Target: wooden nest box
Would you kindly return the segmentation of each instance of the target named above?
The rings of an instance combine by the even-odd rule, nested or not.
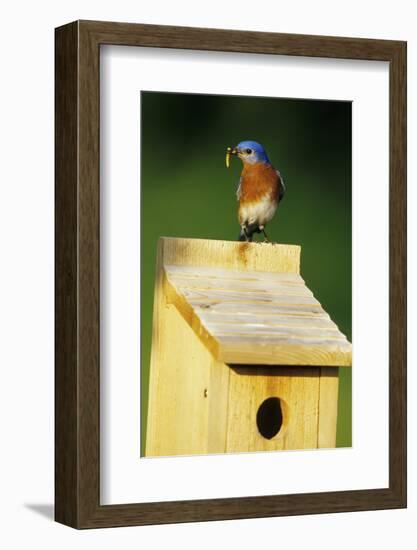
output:
[[[146,456],[179,455],[335,447],[338,391],[338,368],[351,366],[351,345],[307,287],[300,274],[300,246],[190,239],[161,238],[158,245],[156,282],[155,286]]]

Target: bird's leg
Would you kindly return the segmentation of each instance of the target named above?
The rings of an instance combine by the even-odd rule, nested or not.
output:
[[[248,229],[247,226],[244,226],[243,230],[246,238],[247,243],[248,242],[252,242],[252,236],[251,232],[248,236],[247,229]]]
[[[241,226],[241,231],[239,237],[239,241],[241,241],[250,242],[251,240],[250,236],[248,236],[246,229],[248,228],[244,225]]]
[[[263,242],[269,243],[270,241],[265,231],[265,229],[263,226],[261,227],[260,228],[264,235],[264,240]]]
[[[264,241],[262,242],[267,243],[268,243],[272,245],[278,245],[279,243],[275,241],[270,241],[264,229],[263,228],[264,237]]]

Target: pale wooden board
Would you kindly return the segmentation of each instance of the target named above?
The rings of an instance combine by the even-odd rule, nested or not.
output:
[[[209,365],[213,360],[212,354],[195,336],[192,329],[183,319],[175,307],[167,303],[163,285],[163,247],[159,245],[157,256],[157,271],[155,283],[152,344],[150,369],[149,398],[146,449],[145,456],[165,456],[181,454],[203,453],[207,452],[207,425],[209,416],[208,401],[203,394],[209,383],[210,375]]]
[[[293,327],[333,329],[338,329],[337,325],[327,317],[320,317],[312,315],[306,322],[305,315],[272,314],[262,313],[264,314],[249,313],[219,312],[203,308],[197,313],[205,326],[209,326],[211,324],[239,326],[243,324],[256,327],[267,327],[271,326],[284,327]]]
[[[220,339],[229,335],[246,338],[255,339],[259,336],[269,337],[275,340],[277,338],[290,340],[295,339],[300,340],[304,338],[310,340],[318,341],[323,340],[346,340],[336,328],[328,328],[304,326],[305,327],[295,326],[287,326],[243,323],[218,323],[204,322],[204,324],[209,331],[216,335],[216,338]]]
[[[177,277],[191,281],[196,278],[203,278],[212,281],[215,285],[217,280],[224,281],[232,280],[244,282],[248,284],[255,284],[260,281],[264,281],[272,283],[278,281],[284,284],[301,285],[305,284],[304,280],[298,272],[290,271],[276,271],[276,269],[271,269],[271,271],[255,270],[255,268],[247,265],[243,268],[236,269],[224,267],[219,267],[217,259],[211,264],[199,265],[199,263],[176,265],[165,262],[163,267]],[[195,269],[196,265],[199,267],[198,272]],[[184,257],[179,260],[184,262]],[[239,246],[239,242],[234,244]]]
[[[187,299],[190,303],[197,302],[207,304],[226,303],[237,303],[242,304],[242,311],[244,311],[243,305],[253,303],[253,304],[280,305],[290,305],[294,307],[311,306],[321,307],[319,302],[312,296],[307,294],[296,294],[278,293],[278,291],[274,293],[238,292],[230,291],[198,289],[187,289],[176,284],[176,279],[168,276],[170,281]]]
[[[332,340],[327,337],[319,338],[295,338],[267,336],[254,334],[249,330],[246,335],[220,334],[213,334],[205,325],[195,310],[182,294],[178,294],[165,276],[164,283],[164,291],[169,303],[174,303],[183,317],[194,331],[197,336],[212,353],[215,358],[226,363],[255,364],[284,365],[312,365],[349,366],[351,361],[351,346],[342,334],[336,331],[337,338]]]
[[[261,245],[253,243],[242,249],[242,243],[197,240],[163,239],[165,287],[169,302],[175,305],[203,343],[208,347],[216,359],[227,362],[246,364],[338,366],[349,366],[351,362],[351,345],[329,317],[299,274],[299,248],[285,245]],[[214,320],[212,314],[218,315]]]
[[[145,455],[154,456],[157,451],[156,439],[158,435],[158,428],[156,420],[160,408],[159,397],[161,392],[159,386],[160,374],[163,373],[163,365],[162,361],[163,355],[163,346],[164,324],[161,317],[166,306],[166,299],[163,292],[163,247],[158,245],[157,251],[153,309],[152,330],[152,342],[150,364],[147,426]]]
[[[317,305],[309,306],[279,305],[264,303],[246,303],[244,309],[238,302],[220,303],[216,303],[208,304],[201,301],[190,301],[190,304],[196,311],[205,313],[210,312],[224,313],[232,315],[251,314],[262,316],[277,315],[301,316],[330,319],[329,315]]]
[[[159,341],[161,347],[152,349],[153,359],[151,371],[152,405],[149,409],[146,456],[162,456],[204,454],[210,452],[225,452],[225,438],[227,406],[224,407],[228,390],[227,379],[230,371],[226,365],[217,363],[207,348],[200,342],[174,306],[167,305],[160,316]],[[209,426],[216,428],[210,434]],[[222,375],[221,381],[214,375]],[[219,426],[214,425],[217,417]],[[221,405],[216,406],[218,398]],[[213,373],[215,367],[220,367]]]
[[[229,366],[215,359],[208,346],[196,338],[195,331],[174,305],[168,303],[164,282],[163,259],[163,247],[161,242],[158,248],[154,298],[154,304],[147,432],[145,456],[160,456],[185,455],[225,452],[227,426]]]
[[[319,408],[320,412],[319,416],[318,433],[318,448],[336,448],[337,415],[338,405],[338,390],[339,384],[338,369],[323,367],[322,366],[320,376],[319,403]]]
[[[178,293],[174,286],[169,282],[165,272],[161,269],[163,276],[163,291],[168,303],[173,304],[178,310],[185,320],[194,331],[197,336],[211,352],[216,359],[219,355],[219,344],[215,337],[205,327],[197,313],[196,309],[190,304],[182,294]]]
[[[297,281],[283,279],[278,276],[282,274],[273,274],[273,277],[266,277],[264,273],[260,274],[257,278],[242,279],[241,274],[237,271],[233,277],[225,270],[212,270],[216,275],[215,277],[205,276],[200,273],[200,267],[197,275],[194,267],[193,276],[186,277],[182,274],[178,274],[172,267],[164,267],[167,273],[175,282],[176,286],[189,290],[194,288],[207,290],[236,291],[241,291],[249,293],[254,292],[272,294],[276,293],[281,294],[285,291],[287,294],[302,295],[312,295],[312,293],[297,275]],[[219,276],[220,271],[225,275]],[[246,272],[249,274],[256,272]]]
[[[300,273],[300,247],[296,245],[280,245],[199,239],[187,239],[162,237],[160,241],[163,248],[164,265],[177,265],[207,267],[217,267],[241,271],[254,271]]]
[[[263,364],[279,368],[279,365],[298,366],[309,365],[313,366],[346,367],[351,366],[351,346],[347,344],[345,348],[325,341],[314,345],[307,345],[305,341],[284,342],[283,344],[278,344],[271,342],[255,346],[250,342],[240,339],[236,341],[225,340],[220,342],[217,358],[222,361],[232,364],[237,363],[251,365]]]
[[[326,346],[334,351],[341,350],[349,351],[351,347],[346,338],[337,331],[333,331],[334,336],[329,337],[323,334],[324,331],[318,330],[319,334],[316,335],[309,331],[307,335],[297,329],[293,329],[290,333],[283,333],[278,326],[273,334],[264,334],[249,332],[243,334],[239,334],[227,332],[220,332],[216,333],[216,338],[220,346],[220,350],[227,348],[231,349],[235,347],[248,345],[252,347],[256,342],[260,347],[293,345],[320,346]]]
[[[262,451],[317,448],[318,433],[319,368],[300,368],[296,370],[282,367],[274,372],[270,368],[256,367],[238,367],[231,368],[229,384],[229,418],[227,434],[227,452]],[[281,405],[283,416],[283,424],[278,434],[271,439],[264,438],[258,430],[256,421],[257,413],[262,402],[271,397],[278,397],[281,401]]]
[[[227,452],[226,448],[229,405],[229,391],[230,369],[228,365],[218,361],[212,360],[210,366],[210,378],[207,397],[209,401],[209,413],[207,431],[208,429],[207,453],[223,453]]]

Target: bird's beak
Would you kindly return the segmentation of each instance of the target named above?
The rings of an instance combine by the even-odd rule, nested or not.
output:
[[[226,152],[226,167],[229,168],[231,155],[237,155],[237,149],[235,148],[227,147]]]

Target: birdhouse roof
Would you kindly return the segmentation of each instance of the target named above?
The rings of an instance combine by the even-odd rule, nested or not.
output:
[[[305,283],[299,272],[300,260],[300,246],[187,239],[163,239],[159,244],[162,264],[161,282],[164,286],[168,302],[175,306],[192,329],[218,360],[232,364],[343,366],[351,366],[351,344],[326,312]]]

